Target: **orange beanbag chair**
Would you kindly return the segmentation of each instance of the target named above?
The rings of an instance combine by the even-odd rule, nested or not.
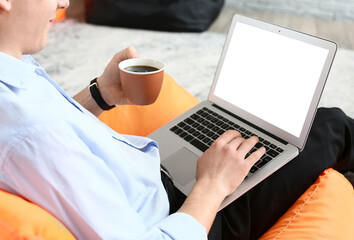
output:
[[[17,196],[0,190],[0,240],[41,240],[45,239],[60,240],[64,239],[67,240],[75,239],[74,237],[65,226],[49,213],[40,207]]]
[[[282,239],[302,239],[321,240],[326,239],[335,240],[350,240],[354,239],[354,191],[352,186],[344,176],[338,172],[332,169],[328,169],[321,173],[316,181],[293,205],[259,240]]]
[[[342,239],[354,239],[354,191],[351,184],[339,173],[332,169],[328,169],[321,174],[317,180],[278,221],[273,227],[262,236],[260,240],[279,239]],[[163,86],[159,97],[154,104],[147,106],[119,106],[102,114],[99,118],[119,133],[130,134],[145,136],[200,102],[175,82],[169,75],[165,75]],[[50,214],[38,206],[21,198],[0,190],[0,240],[19,239],[74,239],[70,232],[57,220]]]

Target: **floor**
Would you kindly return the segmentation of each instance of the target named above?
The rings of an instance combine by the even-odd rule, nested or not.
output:
[[[290,28],[336,42],[340,48],[350,49],[354,50],[354,21],[335,21],[305,16],[298,16],[286,14],[273,13],[267,12],[247,11],[228,8],[224,8],[214,23],[213,23],[208,31],[222,33],[227,33],[232,17],[235,13],[241,14],[261,20],[273,23],[281,26]],[[83,20],[84,12],[84,0],[71,0],[71,4],[67,11],[67,16]]]
[[[354,21],[337,21],[321,19],[313,17],[289,15],[290,14],[284,14],[264,12],[238,10],[229,8],[224,8],[208,31],[222,33],[227,33],[233,15],[236,13],[276,24],[285,27],[290,28],[323,38],[331,40],[337,43],[339,47],[354,50]]]

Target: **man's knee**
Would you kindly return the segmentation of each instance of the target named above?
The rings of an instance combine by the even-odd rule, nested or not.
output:
[[[328,119],[334,118],[338,118],[340,119],[345,118],[343,119],[347,118],[347,116],[343,111],[343,110],[337,107],[328,108],[324,107],[320,107],[322,108],[318,108],[316,116],[316,118],[319,117],[324,117]]]
[[[345,128],[348,128],[348,126],[349,125],[353,125],[349,127],[350,128],[354,128],[354,120],[348,117],[341,109],[336,107],[330,108],[324,108],[322,107],[318,109],[315,119],[314,118],[313,128],[319,127],[320,128],[326,128],[330,126],[331,126],[332,129],[337,129],[337,130]]]

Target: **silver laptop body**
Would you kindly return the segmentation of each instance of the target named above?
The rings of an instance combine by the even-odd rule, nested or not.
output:
[[[261,144],[267,147],[267,153],[261,162],[257,162],[252,170],[238,188],[224,200],[220,207],[222,209],[298,155],[305,145],[318,105],[320,98],[336,52],[337,46],[332,42],[292,30],[239,15],[234,15],[224,46],[207,101],[204,101],[151,134],[148,137],[158,142],[161,155],[161,164],[169,173],[176,187],[187,196],[195,183],[196,163],[198,158],[217,136],[217,132],[222,133],[222,125],[228,129],[240,130],[245,138],[255,135],[262,140]],[[196,131],[208,133],[199,140],[200,135]],[[199,119],[207,116],[209,122]]]

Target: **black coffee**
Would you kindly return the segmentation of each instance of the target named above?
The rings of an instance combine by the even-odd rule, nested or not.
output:
[[[159,70],[159,69],[154,67],[148,66],[138,65],[140,66],[130,66],[125,68],[125,70],[133,72],[151,72]]]

